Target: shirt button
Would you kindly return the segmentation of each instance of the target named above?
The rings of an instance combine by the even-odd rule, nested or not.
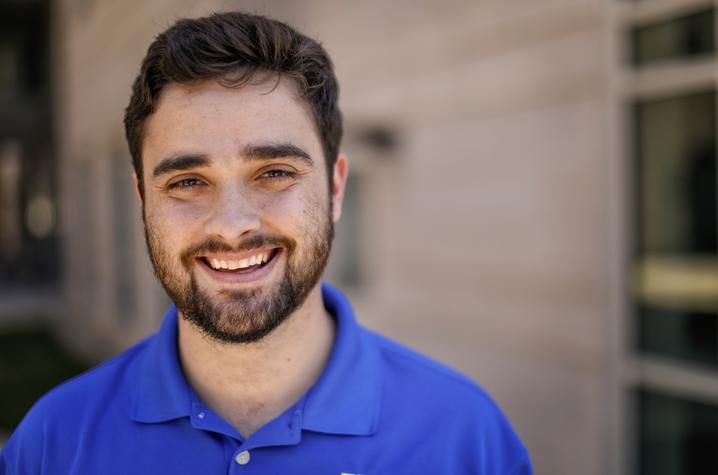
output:
[[[250,460],[250,455],[249,451],[245,450],[237,454],[235,458],[236,463],[240,464],[241,465],[246,465]]]
[[[198,413],[198,417],[201,419],[204,419],[206,415],[204,411]]]

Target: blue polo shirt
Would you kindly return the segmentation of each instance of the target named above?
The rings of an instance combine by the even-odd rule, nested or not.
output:
[[[336,340],[326,368],[317,383],[290,408],[246,439],[200,400],[185,379],[177,355],[177,308],[170,308],[159,332],[100,366],[52,390],[34,405],[0,453],[0,474],[225,474],[320,475],[479,474],[523,475],[532,473],[528,454],[496,405],[481,388],[460,374],[358,325],[348,301],[339,291],[324,283],[321,288],[326,309],[336,318]]]

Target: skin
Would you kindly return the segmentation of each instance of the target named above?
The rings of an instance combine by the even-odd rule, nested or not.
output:
[[[254,320],[243,317],[243,307],[269,300],[288,271],[308,268],[312,248],[326,239],[326,226],[339,220],[347,176],[347,158],[341,153],[334,166],[330,191],[322,148],[308,105],[299,97],[293,82],[284,77],[274,89],[275,79],[258,81],[230,90],[211,80],[185,84],[170,83],[162,92],[156,111],[147,119],[142,150],[144,190],[143,210],[146,229],[155,242],[149,246],[154,262],[162,260],[176,284],[187,284],[191,278],[217,311],[216,319],[223,330],[240,340],[262,316]],[[267,334],[251,342],[230,342],[215,338],[180,313],[178,342],[180,359],[186,378],[201,400],[247,437],[296,402],[319,378],[330,354],[334,338],[334,321],[324,308],[318,281],[308,290],[305,300]],[[259,277],[245,281],[224,280],[194,257],[183,263],[182,256],[200,243],[210,240],[238,255],[258,235],[294,243],[293,249],[282,249]],[[258,158],[246,152],[254,146],[288,144],[306,153],[310,161],[290,153]],[[155,175],[154,170],[169,158],[189,155],[203,157],[204,163]]]

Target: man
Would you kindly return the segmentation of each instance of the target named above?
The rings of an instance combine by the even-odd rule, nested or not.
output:
[[[529,457],[501,412],[479,387],[455,372],[358,326],[346,298],[337,290],[319,281],[327,260],[347,181],[347,158],[338,150],[343,127],[337,104],[338,89],[330,60],[319,44],[279,22],[253,15],[226,13],[195,20],[182,20],[157,37],[146,55],[124,118],[150,257],[157,275],[174,303],[159,332],[114,359],[48,393],[29,412],[0,455],[1,474],[210,473],[299,474],[530,474]]]

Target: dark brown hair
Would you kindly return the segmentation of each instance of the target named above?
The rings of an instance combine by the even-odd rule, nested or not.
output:
[[[205,18],[181,20],[159,35],[149,47],[132,89],[132,95],[124,117],[125,130],[134,169],[139,181],[139,190],[143,194],[141,154],[144,124],[148,116],[154,112],[162,89],[171,82],[184,83],[206,79],[215,79],[227,87],[239,87],[251,80],[257,73],[268,72],[277,74],[277,82],[283,77],[289,77],[297,83],[301,95],[311,107],[317,130],[323,146],[330,183],[342,135],[342,118],[338,106],[338,85],[329,56],[319,43],[303,35],[284,23],[260,16],[234,12],[214,14]]]

